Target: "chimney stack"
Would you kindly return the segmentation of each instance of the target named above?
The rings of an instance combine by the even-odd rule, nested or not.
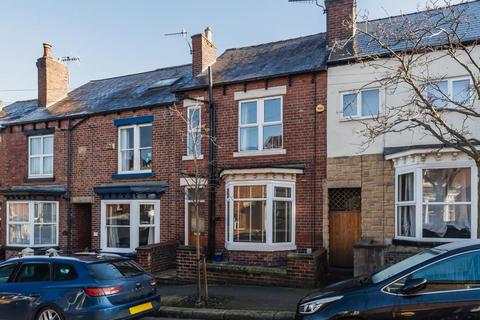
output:
[[[68,67],[60,61],[53,58],[52,55],[52,46],[47,43],[43,43],[43,56],[37,60],[38,78],[38,105],[43,108],[48,107],[51,105],[67,96],[68,92]]]
[[[356,0],[325,0],[325,5],[327,13],[327,45],[331,48],[337,43],[342,43],[351,38],[355,35],[355,30],[354,26],[356,22]]]
[[[211,27],[207,27],[202,34],[197,34],[192,36],[192,70],[193,76],[197,76],[204,71],[215,62],[217,57],[216,48],[213,42],[213,35]]]

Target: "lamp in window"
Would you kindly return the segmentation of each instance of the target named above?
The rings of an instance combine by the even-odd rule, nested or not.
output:
[[[149,218],[153,218],[155,216],[155,212],[154,209],[152,209],[148,211],[148,214]]]
[[[123,207],[119,204],[117,204],[116,213],[119,214],[123,213]]]

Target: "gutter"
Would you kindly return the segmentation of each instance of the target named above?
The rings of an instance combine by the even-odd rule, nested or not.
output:
[[[209,192],[208,201],[208,233],[207,256],[208,260],[212,260],[215,254],[215,245],[216,217],[215,213],[216,199],[217,174],[216,151],[216,111],[213,94],[213,84],[212,67],[208,66],[208,75],[209,83],[208,87],[209,103],[209,125],[210,129],[209,146],[208,178],[209,183],[208,186],[208,194]]]

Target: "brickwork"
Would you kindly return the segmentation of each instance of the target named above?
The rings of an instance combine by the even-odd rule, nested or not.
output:
[[[335,43],[350,39],[353,35],[354,30],[351,22],[356,20],[356,0],[326,0],[325,4],[327,12],[327,42],[329,47],[333,47]]]
[[[37,60],[38,76],[38,101],[40,107],[47,107],[52,104],[67,96],[68,90],[68,67],[60,61],[53,58],[51,52],[51,46],[48,44],[44,44],[44,56]]]
[[[192,75],[196,76],[202,73],[206,68],[214,63],[216,59],[217,55],[215,46],[209,37],[207,32],[211,32],[207,28],[203,34],[199,34],[192,36]]]
[[[145,270],[152,273],[159,272],[175,268],[176,256],[176,250],[179,242],[173,241],[169,241],[163,243],[144,246],[140,247],[136,249],[137,260],[141,266],[145,268]]]
[[[289,254],[287,264],[282,268],[274,268],[236,265],[231,263],[208,263],[207,268],[207,275],[209,283],[220,283],[250,285],[279,286],[308,287],[314,287],[320,283],[322,275],[325,275],[326,255],[325,250],[319,250],[311,254]],[[179,247],[177,251],[177,275],[181,280],[193,282],[196,280],[196,255],[195,248],[191,247]]]
[[[239,150],[238,141],[238,114],[239,102],[234,99],[234,93],[265,88],[266,81],[249,82],[246,87],[242,84],[234,84],[223,87],[214,87],[214,98],[217,110],[217,159],[218,175],[224,169],[249,168],[258,168],[272,166],[299,164],[305,166],[304,173],[296,176],[296,244],[299,251],[303,251],[308,248],[316,249],[322,247],[323,188],[322,183],[326,174],[326,145],[317,141],[326,141],[326,113],[316,113],[315,108],[317,104],[326,105],[326,73],[319,73],[314,76],[310,74],[293,76],[289,79],[285,77],[268,80],[268,87],[286,86],[287,92],[283,99],[283,110],[284,148],[288,154],[284,155],[245,157],[238,158],[232,155]],[[215,235],[216,251],[225,251],[225,225],[226,221],[225,194],[225,181],[220,178],[216,192],[216,203],[215,214],[216,222]],[[241,252],[230,252],[225,256],[237,263],[276,265],[286,261],[286,253]],[[180,171],[193,173],[193,161],[179,161]],[[185,93],[190,97],[207,97],[207,91],[198,90]],[[208,127],[208,106],[202,106],[202,124]],[[208,161],[204,159],[199,162],[200,170],[206,177]],[[204,139],[202,145],[203,155],[208,156],[208,139]],[[183,128],[183,137],[186,137],[186,125],[179,119],[177,124]],[[178,150],[180,159],[186,152],[185,143]],[[177,192],[177,197],[183,196],[183,188]]]

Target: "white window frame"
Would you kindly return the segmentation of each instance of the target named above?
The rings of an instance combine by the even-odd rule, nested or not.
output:
[[[59,201],[6,201],[7,211],[6,237],[7,246],[18,247],[57,247],[59,244]],[[34,232],[34,226],[39,224],[34,222],[34,205],[40,203],[50,203],[55,204],[56,226],[56,236],[54,244],[39,244],[35,245],[34,242],[35,237]],[[30,244],[20,244],[10,243],[10,234],[9,225],[21,225],[29,223]],[[10,222],[10,204],[28,204],[29,222]],[[53,225],[53,223],[44,223],[49,225]]]
[[[47,135],[36,135],[28,137],[28,177],[32,179],[45,178],[51,178],[55,175],[53,174],[54,170],[54,153],[55,147],[54,136],[52,133]],[[38,155],[31,155],[31,141],[34,139],[41,139],[41,153]],[[40,174],[32,174],[31,169],[31,162],[32,158],[40,158]],[[52,173],[48,174],[44,174],[44,158],[51,157],[52,159]],[[52,154],[45,154],[43,149],[44,147],[44,138],[52,138]]]
[[[226,234],[225,246],[227,250],[238,251],[259,251],[271,252],[276,251],[297,250],[295,237],[296,231],[296,205],[295,201],[296,197],[295,191],[295,182],[291,182],[271,180],[253,180],[251,181],[232,181],[226,184],[226,223],[225,236]],[[234,219],[233,204],[234,200],[233,195],[233,190],[235,186],[253,186],[256,185],[266,185],[267,190],[266,205],[266,221],[265,225],[266,229],[266,243],[257,243],[235,242],[233,240],[233,236],[234,228],[233,223]],[[285,200],[285,198],[278,198],[274,197],[274,187],[287,187],[291,189],[292,213],[292,223],[291,227],[292,233],[290,242],[280,243],[273,243],[273,202],[276,200]],[[252,199],[252,201],[258,200],[260,199]]]
[[[202,130],[201,111],[201,106],[199,105],[193,105],[195,106],[191,106],[187,107],[187,157],[192,159],[193,160],[194,158],[199,159],[202,155],[202,135],[201,128]],[[198,152],[200,153],[196,154],[192,153],[189,147],[189,141],[190,135],[196,133],[200,134],[199,143],[200,144]],[[191,119],[190,112],[193,110],[198,110],[199,116],[199,127],[197,128],[193,128],[191,124]]]
[[[160,200],[153,200],[143,199],[141,200],[101,200],[101,224],[100,239],[101,249],[108,252],[128,253],[133,252],[139,247],[139,227],[148,226],[150,225],[140,225],[140,204],[154,204],[155,216],[153,227],[155,227],[154,234],[155,232],[154,239],[155,243],[160,243]],[[107,247],[106,216],[106,209],[107,205],[114,205],[117,204],[130,204],[130,248],[113,248]]]
[[[188,186],[184,188],[185,194],[184,204],[185,212],[185,239],[184,244],[185,242],[185,246],[189,246],[189,224],[190,214],[191,214],[188,209],[189,208],[188,204],[194,201],[190,200],[188,196],[188,190],[192,189],[196,189],[195,188],[194,186]],[[203,185],[199,187],[202,189],[206,196],[206,192],[207,190],[206,185]],[[204,200],[199,200],[199,203],[205,203],[206,199],[207,198],[205,196]]]
[[[271,96],[267,97],[255,99],[241,100],[238,104],[238,152],[236,153],[236,157],[242,154],[270,153],[271,154],[284,154],[283,150],[284,140],[284,134],[283,111],[283,96]],[[282,125],[282,146],[278,148],[264,149],[263,130],[265,126],[272,126],[275,125]],[[258,127],[258,137],[257,146],[258,146],[256,150],[241,150],[241,128],[253,128]],[[281,118],[279,121],[265,122],[264,119],[264,104],[265,100],[274,100],[276,99],[280,99],[280,112]],[[250,102],[256,102],[257,106],[257,122],[253,124],[241,124],[241,116],[242,104]]]
[[[463,77],[456,77],[443,79],[436,81],[432,83],[445,82],[446,80],[448,89],[448,94],[446,95],[448,99],[453,101],[453,82],[467,80],[469,81],[469,85],[472,86],[472,80],[470,77],[466,76],[461,76]],[[448,101],[448,102],[445,107],[441,108],[439,108],[440,110],[446,108],[458,108],[458,107],[455,103]],[[475,94],[472,94],[471,99],[472,103],[475,99]],[[428,87],[426,91],[427,97],[428,99]]]
[[[469,168],[471,171],[471,201],[462,204],[469,204],[471,208],[471,231],[471,239],[477,239],[477,227],[478,215],[476,203],[477,203],[477,168],[472,162],[466,161],[450,161],[452,162],[429,163],[415,164],[402,167],[396,169],[395,178],[395,239],[422,242],[452,242],[468,240],[469,239],[453,238],[427,238],[422,236],[423,230],[423,170],[428,169],[441,169],[464,168]],[[414,172],[415,226],[415,237],[410,237],[400,236],[398,233],[399,224],[397,211],[398,203],[398,175]],[[463,203],[455,203],[459,204]]]
[[[152,162],[153,160],[153,127],[151,123],[141,124],[122,126],[118,127],[118,174],[124,174],[147,173],[151,173],[153,168],[149,169],[142,170],[140,169],[141,165],[141,160],[140,151],[146,149],[152,149]],[[122,171],[122,151],[127,150],[133,150],[131,149],[122,149],[121,144],[122,144],[121,137],[121,130],[134,128],[134,144],[133,148],[134,156],[134,167],[132,171]],[[140,148],[140,128],[144,127],[148,127],[148,126],[152,127],[152,146],[149,148]]]
[[[354,120],[371,119],[379,116],[382,114],[383,96],[381,88],[374,87],[372,88],[365,88],[361,90],[347,91],[340,93],[340,116],[343,121],[349,120]],[[378,114],[376,115],[366,116],[362,116],[362,93],[368,91],[373,91],[378,90],[378,101],[379,99]],[[343,112],[344,110],[344,96],[352,94],[357,95],[357,114],[353,116],[345,116]]]

